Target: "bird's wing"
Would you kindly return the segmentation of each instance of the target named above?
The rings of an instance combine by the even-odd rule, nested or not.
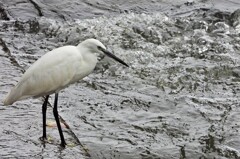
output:
[[[8,95],[4,103],[5,105],[11,104],[16,101],[30,97],[36,97],[41,96],[52,93],[63,88],[64,88],[70,84],[72,80],[76,75],[79,71],[77,70],[80,69],[83,62],[82,57],[79,53],[76,47],[72,46],[66,46],[54,50],[49,52],[43,56],[32,65],[24,74],[19,82],[11,91]]]

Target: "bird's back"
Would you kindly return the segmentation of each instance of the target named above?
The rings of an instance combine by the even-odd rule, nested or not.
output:
[[[70,84],[75,82],[81,79],[90,73],[94,68],[95,64],[90,65],[84,61],[81,53],[77,47],[73,46],[64,46],[51,51],[47,53],[39,59],[26,71],[17,85],[13,88],[4,101],[4,105],[9,105],[15,102],[15,101],[24,99],[30,97],[37,97],[46,95],[51,94],[60,90],[66,87]]]

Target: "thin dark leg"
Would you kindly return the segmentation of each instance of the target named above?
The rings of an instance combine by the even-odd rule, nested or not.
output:
[[[47,139],[46,132],[46,117],[47,105],[49,96],[48,94],[45,98],[45,100],[42,106],[42,110],[43,120],[43,133],[42,140],[45,141],[43,140]]]
[[[59,120],[57,106],[58,97],[58,93],[55,94],[55,98],[53,112],[57,125],[59,132],[59,133],[61,140],[61,146],[64,147],[65,147],[66,144],[65,141],[61,127]]]

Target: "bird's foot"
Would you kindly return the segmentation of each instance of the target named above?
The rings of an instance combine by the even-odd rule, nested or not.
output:
[[[61,142],[60,146],[63,148],[65,148],[67,144],[66,144],[65,140],[64,142]]]
[[[45,147],[45,143],[48,141],[47,138],[48,137],[42,137],[44,136],[40,137],[39,139],[42,143],[43,147]]]
[[[43,136],[39,138],[42,142],[44,142],[48,141],[47,137]]]

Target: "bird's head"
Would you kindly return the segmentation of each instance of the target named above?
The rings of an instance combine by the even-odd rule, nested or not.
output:
[[[88,39],[79,44],[82,47],[86,48],[92,53],[104,54],[111,58],[112,58],[122,64],[128,67],[129,67],[125,62],[116,56],[106,49],[106,48],[99,40],[93,39]]]

